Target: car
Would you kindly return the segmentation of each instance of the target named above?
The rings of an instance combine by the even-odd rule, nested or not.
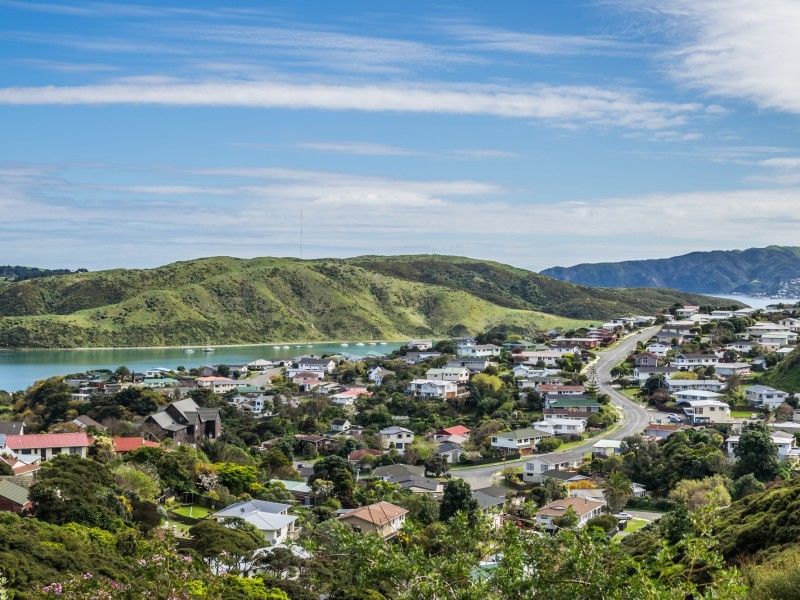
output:
[[[680,415],[673,413],[671,413],[667,415],[667,417],[669,421],[675,423],[683,421]]]
[[[630,520],[634,518],[630,513],[625,512],[622,512],[612,515],[619,520]]]

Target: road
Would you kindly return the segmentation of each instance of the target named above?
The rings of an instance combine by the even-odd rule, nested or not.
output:
[[[619,439],[642,432],[651,421],[651,414],[640,405],[631,400],[611,386],[611,369],[622,362],[635,348],[639,341],[646,341],[658,331],[659,327],[655,326],[643,330],[626,338],[610,349],[599,353],[596,361],[591,368],[596,374],[599,391],[608,395],[621,414],[621,424],[616,429],[593,438],[568,450],[538,456],[558,455],[569,459],[580,458],[590,451],[594,443],[601,439]],[[466,480],[474,489],[492,485],[494,476],[507,466],[518,466],[530,459],[526,457],[501,464],[486,465],[453,470],[452,475]]]

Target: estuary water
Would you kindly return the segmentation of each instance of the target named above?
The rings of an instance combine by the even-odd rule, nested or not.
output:
[[[122,364],[133,371],[142,371],[152,368],[174,368],[178,366],[189,368],[205,365],[246,363],[259,358],[270,360],[285,359],[304,355],[341,354],[356,357],[387,354],[399,348],[402,344],[398,342],[381,343],[375,342],[349,342],[345,345],[340,343],[293,344],[275,344],[214,347],[214,352],[204,352],[202,347],[186,348],[59,349],[15,350],[0,350],[0,390],[14,391],[24,389],[34,382],[51,376],[75,373],[95,369],[114,369]]]

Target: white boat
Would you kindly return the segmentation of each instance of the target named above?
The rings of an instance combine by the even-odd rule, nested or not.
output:
[[[347,347],[350,345],[347,343],[341,343],[341,347]]]
[[[362,342],[360,342],[355,345],[359,346],[364,346],[366,345]]]
[[[375,342],[369,342],[369,345],[371,346],[375,346],[378,344]]]
[[[278,345],[272,347],[274,348],[272,349],[276,350],[280,350],[281,347]]]
[[[387,345],[387,342],[380,342],[380,345]]]
[[[188,348],[185,350],[186,354],[192,354],[196,351],[192,348]]]
[[[288,349],[291,347],[288,345],[283,345],[283,347],[282,345],[283,349]]]

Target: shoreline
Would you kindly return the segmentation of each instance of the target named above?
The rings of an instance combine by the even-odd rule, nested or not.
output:
[[[49,351],[113,351],[118,350],[122,351],[137,350],[161,350],[178,349],[182,350],[191,349],[202,352],[202,348],[209,347],[215,349],[267,346],[271,347],[280,346],[281,350],[287,350],[281,346],[290,345],[290,349],[295,346],[339,345],[343,344],[354,345],[361,343],[367,346],[373,344],[387,344],[402,343],[412,338],[401,338],[403,339],[363,340],[346,340],[275,342],[241,343],[236,344],[182,345],[148,346],[97,347],[62,347],[0,348],[0,352],[26,352]]]

